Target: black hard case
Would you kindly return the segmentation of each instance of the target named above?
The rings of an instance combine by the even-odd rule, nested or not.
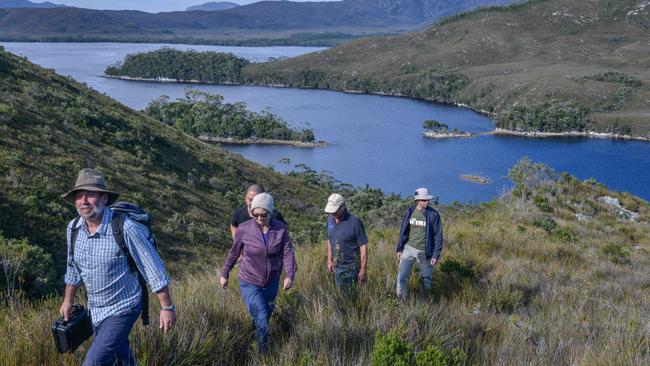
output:
[[[53,322],[52,327],[52,331],[54,338],[55,345],[59,353],[71,353],[93,334],[93,330],[89,312],[81,304],[75,304],[73,307],[73,312],[67,322],[61,317]]]

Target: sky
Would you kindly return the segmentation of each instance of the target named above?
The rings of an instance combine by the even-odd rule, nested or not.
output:
[[[156,13],[154,12],[178,11],[185,10],[187,7],[213,1],[223,1],[221,0],[47,0],[54,3],[85,8],[97,9],[120,10],[124,9],[137,10]],[[233,2],[242,5],[253,3],[260,0],[222,0]],[[33,2],[43,2],[46,0],[30,0]],[[311,0],[314,1],[333,1],[331,0]],[[291,0],[294,1],[306,1],[304,0]]]

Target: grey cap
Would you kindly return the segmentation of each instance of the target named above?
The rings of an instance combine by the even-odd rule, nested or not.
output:
[[[267,212],[272,213],[274,210],[274,201],[271,195],[267,193],[262,193],[255,195],[252,201],[251,206],[251,211],[257,208],[264,208]]]
[[[415,190],[414,200],[429,200],[433,198],[433,196],[429,194],[428,189],[426,188],[419,188]]]
[[[335,193],[334,193],[329,196],[327,204],[324,210],[327,213],[331,214],[336,212],[345,202],[344,198],[341,194]]]
[[[107,190],[102,176],[97,170],[89,168],[82,168],[79,173],[74,188],[62,195],[66,200],[74,203],[75,197],[77,191],[89,191],[107,193],[108,197],[107,205],[109,206],[117,200],[119,193]]]

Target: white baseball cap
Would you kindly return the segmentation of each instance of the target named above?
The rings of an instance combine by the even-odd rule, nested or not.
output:
[[[324,210],[327,213],[331,214],[336,212],[345,202],[344,198],[341,194],[335,193],[334,193],[329,196],[327,204]]]

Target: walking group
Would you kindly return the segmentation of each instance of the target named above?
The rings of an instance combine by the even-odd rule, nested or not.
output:
[[[119,203],[115,204],[119,194],[108,190],[100,173],[93,169],[85,168],[80,171],[75,186],[63,196],[75,205],[79,216],[70,222],[67,228],[68,252],[64,299],[59,311],[66,321],[71,317],[76,290],[81,284],[85,286],[92,323],[94,339],[86,355],[83,365],[136,365],[136,360],[130,349],[128,337],[139,315],[147,324],[148,312],[146,285],[155,294],[160,304],[159,327],[166,333],[176,325],[176,310],[169,291],[170,279],[155,246],[155,239],[146,223],[146,213],[124,214]],[[239,263],[239,289],[241,297],[253,321],[256,341],[261,353],[269,349],[269,324],[281,282],[283,291],[293,288],[296,269],[295,253],[285,220],[276,209],[273,197],[260,185],[249,186],[245,196],[245,204],[233,212],[230,225],[233,242],[225,261],[220,277],[220,283],[223,289],[228,288],[230,271]],[[413,197],[414,205],[407,210],[401,223],[396,253],[399,264],[396,285],[396,295],[403,300],[407,299],[408,283],[413,266],[417,265],[424,289],[431,289],[433,270],[441,255],[443,238],[440,215],[428,204],[432,197],[426,188],[418,188]],[[342,291],[351,291],[367,282],[368,241],[362,221],[347,210],[344,196],[334,193],[329,196],[324,210],[327,215],[327,270],[334,273],[335,286]]]

